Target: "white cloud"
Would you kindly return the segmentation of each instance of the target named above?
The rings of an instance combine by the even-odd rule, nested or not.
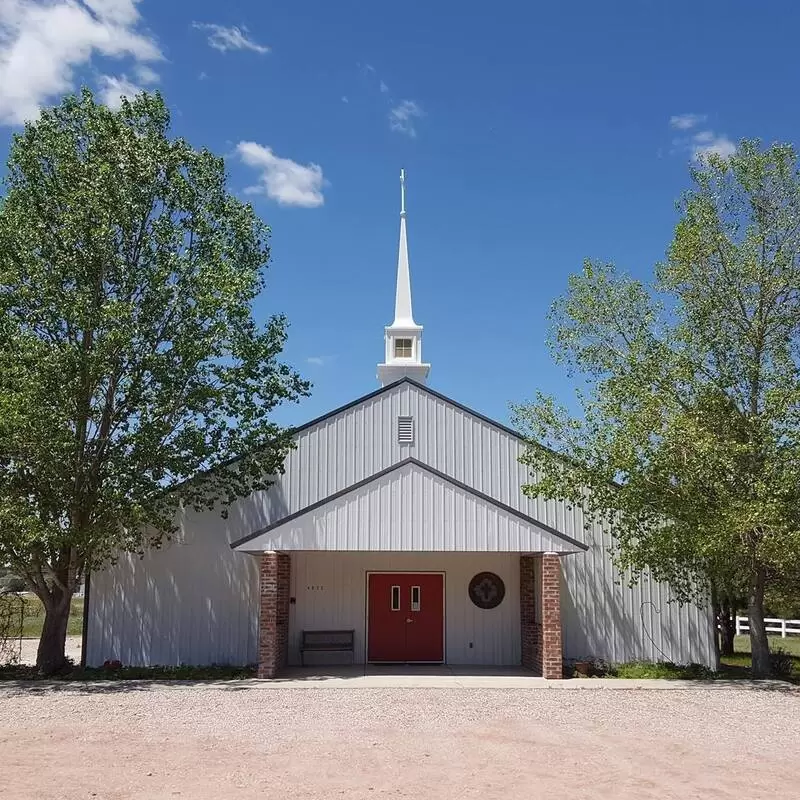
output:
[[[306,357],[306,363],[312,366],[319,367],[328,366],[337,360],[337,356],[333,355],[319,355],[315,356]]]
[[[124,75],[124,74],[118,77],[103,75],[100,78],[100,100],[111,109],[118,110],[121,106],[121,97],[131,99],[137,94],[142,91],[142,87],[132,82]]]
[[[230,50],[249,50],[261,54],[269,53],[271,48],[259,44],[248,37],[248,30],[244,25],[240,28],[235,26],[228,27],[216,24],[208,23],[193,22],[192,27],[196,29],[209,31],[208,43],[211,47],[224,53]]]
[[[135,4],[136,0],[132,3],[125,0],[83,0],[83,4],[93,11],[98,17],[102,17],[123,25],[129,25],[135,23],[138,17],[138,13],[135,8]]]
[[[674,115],[670,118],[670,125],[673,129],[680,130],[689,130],[702,123],[707,119],[707,115],[703,114],[687,113],[686,114]]]
[[[159,82],[160,78],[159,74],[150,67],[145,64],[142,64],[135,67],[134,71],[138,80],[143,84],[154,84]]]
[[[709,130],[700,131],[693,135],[689,143],[693,158],[697,160],[709,154],[715,154],[727,159],[736,152],[736,144],[724,134],[718,134]]]
[[[131,58],[137,66],[161,60],[163,56],[155,40],[140,28],[139,0],[10,0],[0,0],[0,124],[20,124],[37,116],[41,106],[73,88],[74,70],[91,62],[95,56],[117,59]]]
[[[379,86],[380,92],[383,93],[387,93],[389,92],[389,88],[387,84],[382,80],[381,79]]]
[[[133,99],[138,94],[144,90],[143,85],[158,83],[160,77],[152,68],[144,63],[133,68],[138,82],[131,81],[125,73],[119,76],[101,75],[99,88],[100,100],[106,105],[114,110],[118,110],[121,106],[121,98]]]
[[[725,134],[718,133],[708,128],[698,129],[701,124],[707,120],[707,114],[686,113],[672,116],[669,121],[670,127],[684,134],[673,140],[673,146],[678,151],[689,151],[693,160],[697,161],[710,154],[715,154],[723,158],[729,158],[736,150],[736,143]]]
[[[389,113],[390,128],[395,131],[405,134],[415,139],[417,134],[415,126],[415,121],[426,114],[417,103],[411,100],[403,100],[399,105],[391,109]]]
[[[311,208],[321,206],[324,202],[322,189],[325,182],[321,166],[313,163],[303,165],[286,158],[275,155],[271,148],[254,142],[241,141],[236,147],[236,151],[245,164],[260,171],[258,184],[246,188],[245,191],[250,194],[263,193],[281,205]]]
[[[341,98],[341,102],[346,104],[350,102],[349,101],[348,97],[343,95]]]

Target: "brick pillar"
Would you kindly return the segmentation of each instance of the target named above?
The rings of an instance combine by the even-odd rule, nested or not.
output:
[[[258,663],[258,678],[274,678],[282,668],[286,666],[288,658],[288,638],[290,579],[290,555],[270,551],[262,554],[260,558],[260,599],[259,622]]]
[[[525,668],[541,673],[541,664],[540,641],[541,627],[537,619],[536,579],[535,577],[537,557],[525,555],[520,555],[520,608],[522,664]]]
[[[562,651],[562,634],[560,604],[560,583],[561,573],[559,556],[554,553],[545,553],[541,559],[541,673],[545,679],[559,679],[563,678]]]

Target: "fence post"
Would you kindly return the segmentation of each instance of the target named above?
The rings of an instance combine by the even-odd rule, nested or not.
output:
[[[786,619],[782,619],[781,622],[781,629],[782,627],[781,634],[782,638],[786,638],[787,634],[787,624]]]
[[[739,615],[736,615],[735,619],[736,621],[736,634],[737,636],[741,635],[741,623],[740,621],[741,619]]]

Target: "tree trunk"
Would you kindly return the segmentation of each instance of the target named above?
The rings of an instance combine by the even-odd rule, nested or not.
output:
[[[718,620],[720,628],[720,654],[723,656],[732,656],[734,651],[735,623],[733,617],[730,599],[724,594],[719,606]]]
[[[756,568],[751,577],[748,598],[748,610],[752,666],[752,676],[756,678],[768,678],[772,676],[772,671],[769,647],[764,619],[764,591],[765,577],[763,568]]]
[[[46,604],[43,628],[38,648],[36,665],[40,673],[44,675],[53,675],[63,670],[67,664],[65,654],[66,637],[69,618],[71,595],[53,586],[51,594],[52,602]]]

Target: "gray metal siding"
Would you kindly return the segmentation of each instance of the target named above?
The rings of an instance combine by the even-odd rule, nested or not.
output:
[[[189,546],[179,564],[166,551],[153,553],[143,563],[127,557],[104,576],[94,575],[90,603],[88,647],[94,663],[101,656],[96,641],[111,642],[123,651],[154,659],[155,646],[140,643],[170,636],[182,644],[159,645],[158,655],[173,657],[189,653],[200,663],[223,659],[234,663],[253,654],[256,610],[251,557],[230,552],[228,544],[411,456],[493,498],[589,545],[588,552],[562,557],[564,581],[563,618],[566,657],[592,656],[620,661],[646,657],[715,664],[711,610],[671,605],[669,587],[647,581],[633,590],[619,583],[607,551],[610,539],[597,525],[585,529],[582,512],[563,503],[522,496],[519,486],[529,481],[526,468],[517,461],[524,449],[522,442],[511,434],[406,382],[298,432],[296,449],[287,456],[285,472],[271,488],[234,504],[227,522],[213,512],[185,517],[179,538]],[[203,644],[209,602],[217,619],[232,627],[240,612],[247,620],[245,641],[219,645],[219,633]],[[415,443],[397,443],[396,419],[401,415],[414,417]],[[434,531],[443,518],[416,514],[413,525],[420,531]],[[216,571],[215,561],[226,566],[203,594],[196,586],[207,570]],[[143,631],[142,615],[146,615],[150,633]],[[397,500],[386,501],[395,515]]]
[[[648,576],[642,577],[637,585],[631,587],[627,576],[623,576],[616,570],[608,553],[612,540],[610,534],[595,527],[587,533],[586,543],[590,543],[590,550],[583,555],[566,557],[561,560],[563,579],[561,596],[564,651],[567,658],[597,657],[618,662],[637,660],[695,662],[714,666],[716,658],[711,610],[708,606],[700,607],[693,604],[680,606],[673,601],[668,585],[654,581]]]
[[[231,551],[223,520],[217,514],[188,512],[185,529],[192,532],[188,539],[181,537],[145,554],[144,559],[128,553],[109,569],[92,574],[89,601],[86,662],[90,666],[100,665],[107,659],[119,659],[126,665],[227,664],[239,665],[256,662],[257,654],[257,623],[258,579],[257,561],[255,557]]]
[[[483,499],[414,463],[405,462],[402,466],[304,513],[259,535],[242,546],[246,551],[287,550],[435,552],[440,551],[475,552],[574,552],[581,549],[553,533]]]

